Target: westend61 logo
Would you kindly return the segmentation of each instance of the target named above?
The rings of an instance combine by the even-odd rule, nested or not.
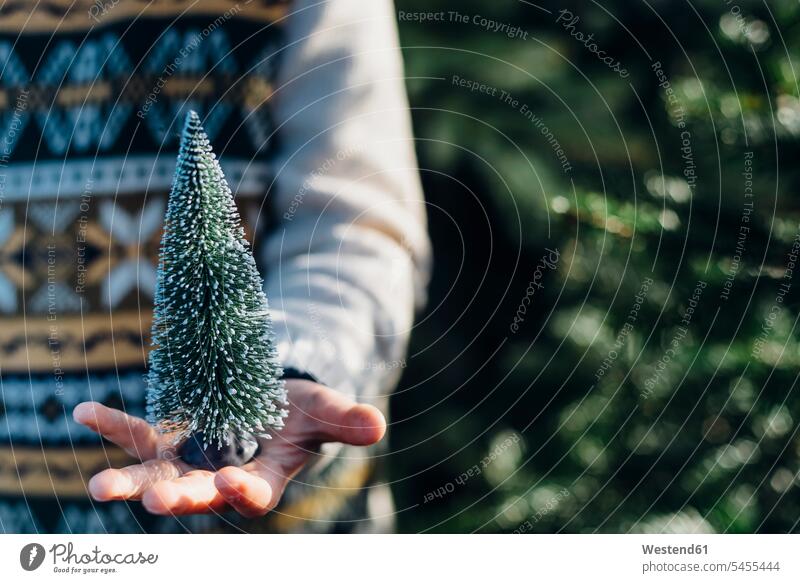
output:
[[[88,552],[76,552],[72,542],[65,544],[60,543],[52,545],[47,552],[41,544],[35,543],[29,543],[20,550],[20,566],[27,571],[33,571],[40,567],[48,554],[52,558],[53,572],[57,573],[88,574],[92,573],[107,574],[118,572],[117,565],[152,565],[158,561],[159,555],[136,552],[105,553],[97,545]]]

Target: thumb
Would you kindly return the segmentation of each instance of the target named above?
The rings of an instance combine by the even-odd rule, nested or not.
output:
[[[311,429],[311,433],[322,441],[336,441],[348,444],[363,446],[374,444],[382,439],[386,430],[386,422],[384,416],[376,407],[366,404],[359,404],[335,390],[309,381],[290,381],[293,385],[298,383],[298,390],[293,391],[294,386],[289,388],[289,399],[294,409],[287,420],[287,425],[292,422],[292,415],[297,416],[294,421],[299,422]]]

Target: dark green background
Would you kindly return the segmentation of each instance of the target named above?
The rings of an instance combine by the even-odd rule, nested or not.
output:
[[[621,531],[780,532],[799,529],[798,473],[800,466],[797,315],[800,276],[786,274],[787,257],[798,229],[798,175],[800,8],[796,2],[663,1],[541,2],[430,2],[400,0],[396,7],[404,12],[451,10],[521,26],[527,40],[456,22],[400,22],[419,158],[427,198],[436,263],[428,308],[416,329],[401,386],[392,400],[391,456],[386,459],[402,531],[561,532]],[[495,98],[452,85],[453,74],[507,91],[541,118],[564,149],[573,169],[566,174],[544,135],[516,109]],[[684,113],[697,180],[690,190],[684,177],[681,134],[651,64],[659,60]],[[580,17],[575,29],[589,35],[631,73],[623,80],[555,21],[562,7]],[[517,334],[509,328],[547,247],[561,252],[557,270],[546,270]],[[606,375],[594,377],[615,345],[645,278],[654,280]],[[678,337],[680,322],[698,281],[707,283],[684,337]],[[679,346],[648,397],[642,391],[675,337]],[[745,152],[752,152],[753,210],[745,223]],[[462,476],[498,446],[499,455],[473,476]],[[750,228],[740,245],[741,263],[733,261],[743,224]],[[728,300],[722,297],[723,284],[733,274]],[[753,348],[768,320],[761,351]],[[785,295],[778,294],[781,281],[791,285]]]

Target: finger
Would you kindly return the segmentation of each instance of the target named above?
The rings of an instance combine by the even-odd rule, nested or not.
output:
[[[288,469],[279,461],[268,456],[263,456],[255,459],[241,468],[252,477],[266,484],[269,489],[269,499],[265,507],[267,512],[273,510],[279,503],[288,484],[290,479],[299,471],[303,464],[302,462],[296,463],[294,461],[290,463],[292,469]]]
[[[156,457],[158,442],[158,434],[155,429],[142,419],[128,415],[121,411],[107,407],[99,403],[93,402],[85,402],[77,405],[73,411],[73,417],[76,421],[121,447],[129,454],[143,460],[151,459]]]
[[[273,500],[273,489],[268,481],[258,474],[246,471],[237,467],[229,466],[218,471],[214,479],[215,486],[227,503],[242,515],[249,518],[264,515],[274,507],[278,500]]]
[[[141,464],[137,464],[118,469],[108,469],[101,472],[92,477],[89,482],[89,493],[95,500],[102,501],[130,499],[135,500],[140,499],[145,491],[160,481],[171,480],[179,476],[181,471],[175,464],[165,460],[152,460]]]
[[[214,473],[203,470],[195,470],[173,480],[158,482],[145,492],[142,498],[144,508],[151,513],[159,515],[180,515],[204,513],[214,511],[223,511],[226,507],[226,501],[214,485]]]
[[[307,401],[307,407],[303,409],[302,404],[298,404],[299,411],[312,420],[321,440],[326,441],[335,441],[355,445],[371,445],[381,440],[386,430],[385,418],[379,410],[373,406],[365,404],[358,404],[335,390],[320,386]]]

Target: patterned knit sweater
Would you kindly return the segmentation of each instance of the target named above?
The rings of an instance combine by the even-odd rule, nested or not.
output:
[[[324,3],[257,0],[42,0],[4,3],[0,9],[0,461],[0,532],[305,531],[388,529],[390,525],[370,520],[368,509],[390,516],[385,490],[375,485],[374,450],[327,446],[321,459],[294,479],[277,511],[262,519],[245,522],[232,517],[157,518],[146,514],[137,502],[95,503],[87,496],[86,482],[98,470],[134,462],[71,420],[72,407],[90,399],[142,416],[156,258],[166,200],[173,174],[181,120],[188,108],[197,110],[225,170],[261,262],[284,366],[310,373],[325,384],[383,408],[405,350],[415,304],[421,304],[430,256],[409,123],[391,1],[332,0]]]

